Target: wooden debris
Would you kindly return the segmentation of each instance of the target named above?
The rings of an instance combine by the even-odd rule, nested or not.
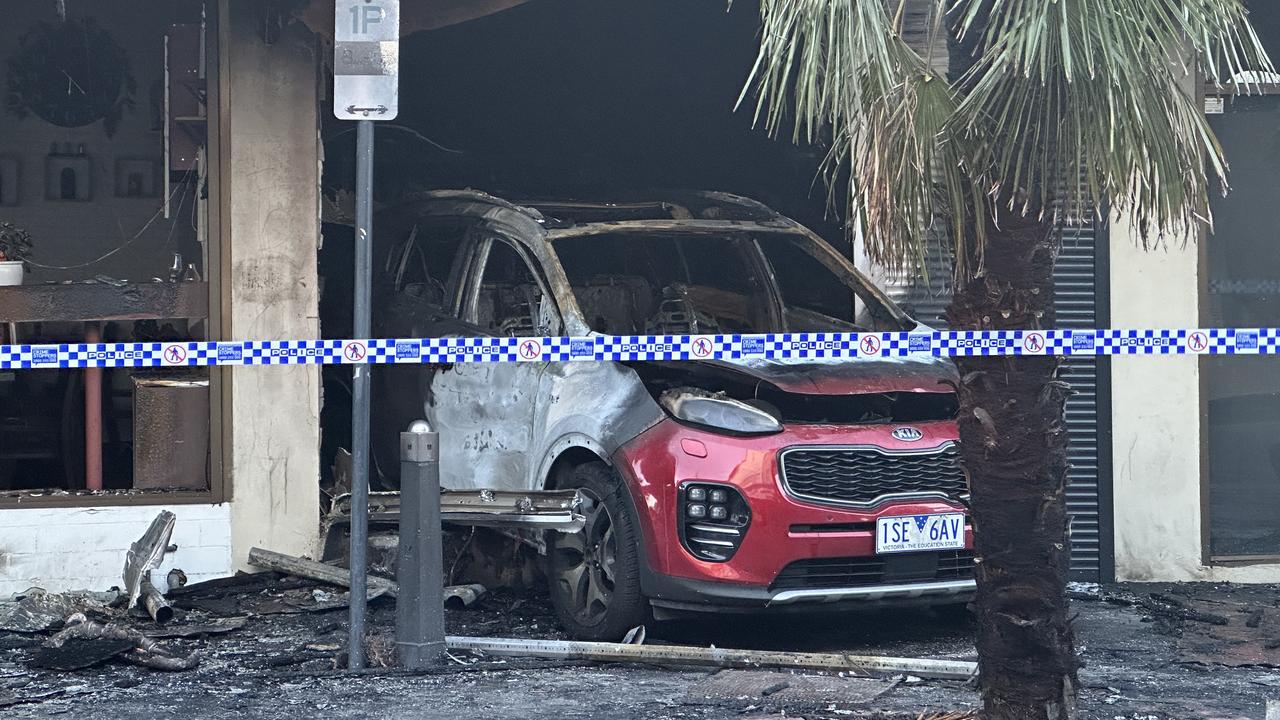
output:
[[[251,548],[249,555],[249,563],[257,567],[278,571],[343,587],[350,587],[349,571],[345,568],[258,548]],[[470,606],[486,592],[486,588],[478,583],[445,587],[443,597],[446,606],[455,608]],[[398,593],[398,583],[375,575],[368,575],[369,600],[384,594],[396,597]]]
[[[317,580],[342,587],[349,587],[350,583],[349,573],[347,569],[303,558],[292,556],[255,547],[250,550],[248,558],[249,563],[257,567],[284,572],[291,575]],[[372,575],[368,575],[368,586],[371,592],[376,589],[381,589],[383,593],[396,597],[399,588],[395,582]]]

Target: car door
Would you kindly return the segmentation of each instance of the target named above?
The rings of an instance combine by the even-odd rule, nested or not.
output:
[[[452,489],[531,489],[530,466],[540,376],[546,362],[482,362],[456,364],[434,375],[427,417],[440,434],[442,486]],[[560,315],[544,281],[525,249],[495,234],[485,239],[467,279],[462,305],[461,319],[480,336],[505,337],[558,335],[561,331]]]

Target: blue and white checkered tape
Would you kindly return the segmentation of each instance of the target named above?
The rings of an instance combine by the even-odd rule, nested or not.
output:
[[[1033,355],[1086,356],[1119,355],[1237,355],[1280,354],[1280,328],[1213,328],[1206,329],[946,331],[869,333],[794,333],[751,335],[665,335],[561,337],[460,337],[413,339],[115,343],[40,345],[0,345],[0,369],[16,369],[351,364],[441,364],[490,362],[665,361],[780,359],[856,359],[905,357],[919,355],[939,357]]]

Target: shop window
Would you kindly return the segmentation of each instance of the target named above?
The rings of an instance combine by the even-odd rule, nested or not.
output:
[[[1206,240],[1208,291],[1206,326],[1252,328],[1280,326],[1280,253],[1276,252],[1276,228],[1280,226],[1280,95],[1228,98],[1222,114],[1211,116],[1211,123],[1224,146],[1231,169],[1231,194],[1211,200],[1216,230]],[[1280,557],[1280,371],[1273,356],[1213,356],[1203,359],[1206,382],[1209,555],[1216,559]]]
[[[27,263],[21,285],[0,287],[0,343],[43,344],[204,340],[210,338],[207,269],[219,243],[209,230],[216,216],[215,180],[208,171],[211,92],[216,100],[217,44],[215,3],[198,0],[97,0],[91,3],[13,3],[0,26],[0,54],[13,107],[0,114],[0,227],[10,245],[19,232],[31,245]],[[139,499],[170,498],[175,490],[220,495],[211,471],[211,376],[199,368],[185,374],[122,367],[90,370],[48,369],[0,372],[0,504],[96,501],[78,496],[88,490]],[[158,88],[169,103],[148,103],[147,88]]]

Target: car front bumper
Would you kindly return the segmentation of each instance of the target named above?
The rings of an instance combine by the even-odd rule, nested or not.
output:
[[[875,522],[882,517],[965,511],[960,500],[944,497],[891,498],[865,508],[819,503],[789,496],[779,478],[778,454],[788,447],[834,445],[873,445],[890,449],[904,449],[890,437],[893,426],[806,426],[767,436],[735,437],[708,432],[667,420],[622,448],[614,458],[616,467],[628,485],[644,540],[643,590],[655,606],[677,609],[827,609],[838,605],[913,604],[947,604],[967,601],[976,589],[971,567],[961,567],[972,555],[957,551],[949,573],[919,567],[897,570],[898,556],[876,556]],[[680,486],[688,482],[719,484],[736,489],[751,507],[751,520],[737,551],[727,562],[709,562],[693,555],[680,537]],[[842,583],[840,577],[825,577],[819,581],[787,581],[783,571],[796,562],[880,568],[879,575],[860,570],[856,582]],[[923,448],[941,447],[956,440],[954,422],[918,424],[924,432]],[[972,528],[965,527],[965,549],[972,548]],[[942,554],[920,553],[941,563]],[[699,452],[688,453],[691,439]]]
[[[772,590],[767,587],[751,586],[650,574],[644,578],[645,593],[656,608],[677,611],[739,613],[805,613],[852,610],[889,606],[902,607],[962,604],[972,600],[977,584],[973,579],[916,582],[837,588]]]

